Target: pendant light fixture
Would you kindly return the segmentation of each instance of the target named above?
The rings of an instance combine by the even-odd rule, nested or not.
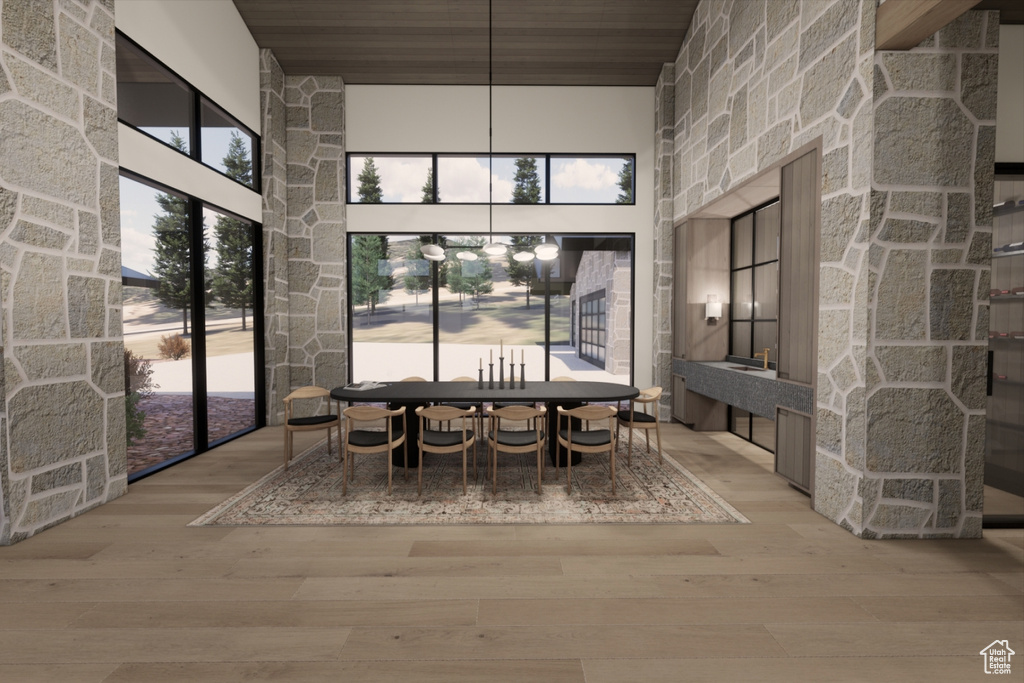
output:
[[[489,140],[488,163],[489,198],[488,206],[489,214],[489,225],[488,244],[483,247],[483,251],[490,256],[500,256],[506,254],[506,248],[504,244],[494,242],[493,233],[493,0],[488,0],[488,62],[489,66],[488,87]]]

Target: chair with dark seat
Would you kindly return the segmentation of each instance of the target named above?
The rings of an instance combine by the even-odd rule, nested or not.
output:
[[[327,389],[315,386],[307,386],[295,390],[283,399],[285,409],[284,434],[284,465],[287,470],[293,455],[293,433],[299,431],[327,430],[328,440],[328,453],[332,452],[331,437],[331,428],[337,428],[339,447],[341,447],[341,430],[340,403],[334,399],[335,410],[332,414],[330,393]],[[294,410],[293,401],[319,400],[327,399],[327,414],[315,414],[307,416],[294,417]]]
[[[627,453],[627,466],[631,466],[631,452],[633,429],[640,429],[645,431],[647,447],[647,452],[650,453],[650,430],[654,428],[656,432],[659,457],[659,464],[663,464],[663,453],[660,435],[659,410],[659,399],[662,393],[662,388],[657,386],[642,390],[636,398],[630,400],[629,409],[622,409],[620,401],[617,417],[616,435],[618,439],[619,427],[624,426],[629,430]],[[648,413],[648,406],[652,406],[652,412]]]
[[[422,493],[422,469],[423,457],[427,452],[442,454],[462,452],[463,478],[464,495],[467,493],[467,450],[475,444],[475,434],[472,428],[467,428],[467,419],[471,427],[474,421],[475,407],[464,410],[449,406],[439,405],[417,407],[415,412],[419,418],[419,427],[418,444],[421,456],[418,465],[418,492]],[[449,430],[429,429],[431,421],[441,424],[449,424]],[[474,478],[477,474],[476,459],[474,455]],[[452,428],[452,422],[459,421],[458,428]]]
[[[343,495],[347,494],[347,483],[354,478],[354,453],[373,453],[383,451],[388,468],[388,495],[392,493],[392,475],[394,466],[391,457],[392,452],[401,444],[404,452],[405,480],[408,476],[408,452],[406,418],[406,410],[404,406],[391,410],[379,407],[359,405],[346,408],[344,412],[346,423],[343,457]],[[396,418],[400,420],[400,427],[396,427]],[[375,422],[381,422],[382,426],[374,427]]]
[[[526,406],[511,406],[491,411],[489,416],[488,445],[488,466],[492,476],[492,493],[496,493],[497,465],[497,452],[516,453],[527,453],[535,450],[537,461],[537,493],[542,494],[542,477],[544,469],[542,454],[545,442],[544,421],[547,412],[545,407],[538,409]],[[501,428],[501,420],[527,423],[527,430],[510,430]]]
[[[567,449],[567,492],[571,494],[572,451],[583,453],[597,453],[608,451],[610,455],[610,476],[612,483],[612,494],[615,494],[615,457],[616,443],[614,425],[616,410],[613,406],[599,405],[588,405],[569,409],[557,407],[559,428],[557,439],[558,444]],[[592,422],[600,424],[600,420],[607,420],[607,429],[583,429],[573,425],[573,417],[588,425]]]
[[[440,405],[450,406],[464,410],[471,408],[475,408],[477,412],[476,414],[478,429],[478,434],[484,434],[484,426],[485,414],[483,402],[445,402]],[[454,377],[451,381],[456,382],[476,382],[479,380],[466,376]]]

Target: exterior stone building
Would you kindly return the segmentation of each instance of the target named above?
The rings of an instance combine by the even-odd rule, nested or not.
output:
[[[628,375],[631,364],[631,334],[632,302],[629,296],[631,275],[630,256],[627,252],[602,252],[594,251],[584,253],[578,266],[576,280],[571,289],[570,298],[575,310],[582,311],[583,302],[591,295],[600,294],[603,301],[603,362],[598,366],[614,375]],[[581,336],[582,331],[577,331],[576,356],[581,358],[583,343]],[[578,313],[574,319],[580,320]]]
[[[794,151],[815,144],[823,169],[814,504],[821,514],[861,537],[978,537],[981,533],[985,358],[988,307],[998,14],[971,11],[908,53],[875,51],[875,0],[780,0],[737,2],[702,0],[675,63],[666,64],[655,90],[654,264],[636,278],[637,289],[654,300],[653,332],[654,383],[671,387],[672,228],[676,222]],[[0,0],[0,345],[4,358],[0,387],[0,544],[12,544],[123,494],[127,490],[123,385],[114,0]],[[340,77],[285,76],[271,51],[260,52],[267,423],[280,423],[282,396],[300,384],[338,385],[346,378],[345,280],[345,86]]]

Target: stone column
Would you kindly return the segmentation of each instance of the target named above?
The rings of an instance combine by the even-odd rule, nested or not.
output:
[[[272,52],[261,48],[260,57],[262,171],[263,241],[265,292],[265,361],[267,425],[280,425],[283,420],[283,398],[289,393],[291,384],[288,360],[289,333],[288,314],[288,246],[286,226],[287,194],[287,166],[286,111],[284,99],[284,73]]]
[[[345,289],[346,285],[347,241],[344,181],[345,177],[344,84],[340,77],[285,76],[285,99],[287,122],[287,208],[288,355],[292,387],[314,384],[328,388],[344,384],[347,378],[347,353]]]
[[[864,537],[928,536],[980,537],[983,500],[988,314],[990,279],[998,34],[998,12],[970,11],[909,52],[877,52],[874,65],[874,168],[872,188],[870,264],[874,286],[868,297],[868,320],[874,331],[868,349],[864,479],[861,489]]]
[[[0,205],[0,298],[3,308],[0,335],[4,364],[0,440],[0,544],[12,544],[126,492],[126,454],[119,218],[119,196],[113,1],[0,0]]]
[[[673,209],[674,183],[673,163],[675,120],[675,64],[664,64],[655,89],[655,139],[654,208],[654,256],[652,280],[654,294],[653,347],[653,383],[663,388],[660,415],[671,415],[672,304],[674,257]],[[643,283],[638,282],[637,286],[642,287]]]

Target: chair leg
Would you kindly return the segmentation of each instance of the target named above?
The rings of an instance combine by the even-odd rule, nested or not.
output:
[[[462,454],[463,458],[462,462],[463,468],[463,481],[464,495],[468,494],[467,493],[467,447],[464,441],[462,447]]]
[[[612,495],[615,495],[616,484],[615,475],[615,447],[613,442],[610,451],[610,468],[612,487]]]
[[[343,496],[347,494],[348,472],[353,455],[351,451],[348,448],[347,439],[343,446],[342,470],[343,488]]]
[[[403,442],[404,468],[404,481],[408,481],[408,437]]]
[[[659,465],[663,465],[664,459],[662,446],[660,432],[660,425],[656,422],[655,428],[656,430],[657,442],[659,454]]]
[[[627,466],[631,466],[631,455],[633,435],[633,428],[631,424],[628,427],[628,433],[627,458]]]
[[[283,456],[284,460],[284,468],[288,469],[290,457],[290,446],[289,442],[290,432],[287,428],[285,428],[284,435],[284,452]]]
[[[393,471],[394,467],[391,458],[391,448],[385,448],[385,456],[388,473],[388,495],[390,496],[392,492],[392,487]],[[388,446],[391,444],[387,444]]]
[[[537,453],[538,489],[538,495],[542,495],[542,478],[544,465],[542,453],[543,449],[540,443],[538,443]]]
[[[493,466],[491,467],[492,473],[492,494],[496,495],[496,489],[497,467],[497,451],[495,447],[493,454]]]
[[[424,452],[422,448],[422,444],[420,444],[420,449],[418,465],[418,495],[422,496],[422,469],[424,457]]]
[[[567,494],[571,495],[571,462],[572,456],[571,445],[567,447]]]

